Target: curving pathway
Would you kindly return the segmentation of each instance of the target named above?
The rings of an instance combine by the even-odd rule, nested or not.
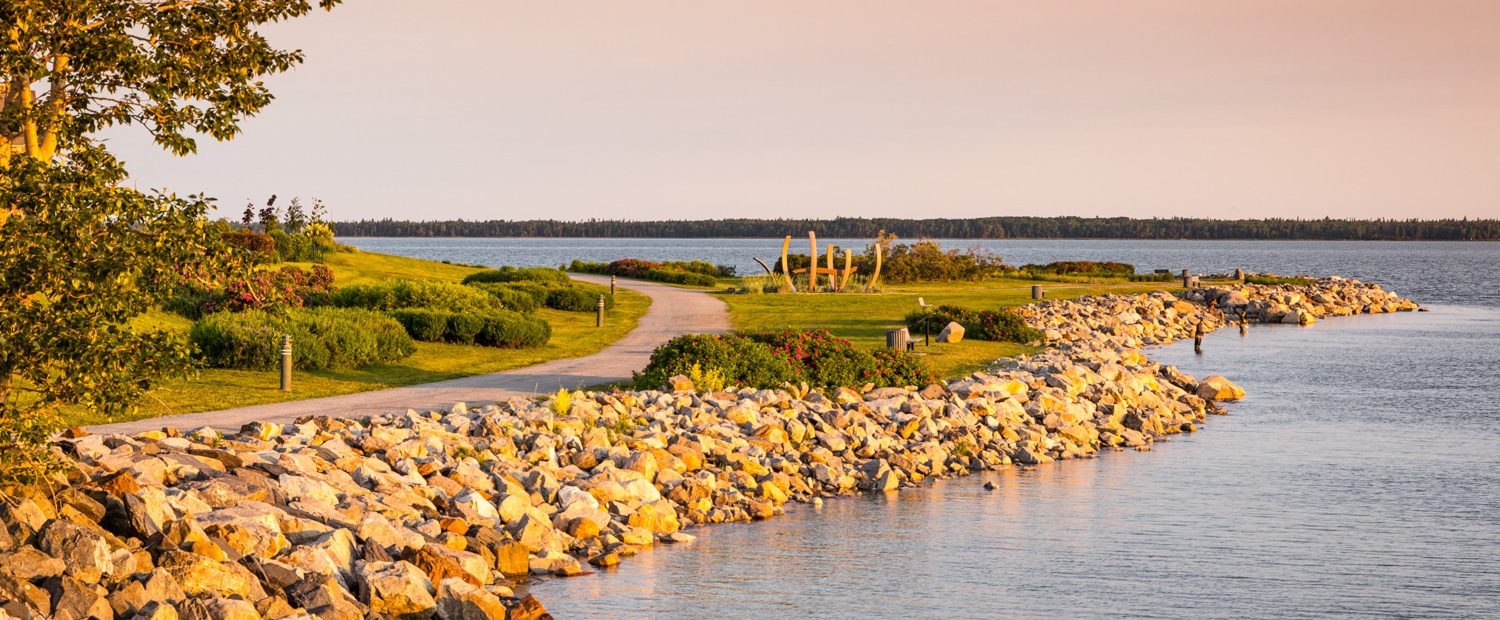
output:
[[[207,425],[223,429],[236,429],[250,421],[287,422],[306,415],[358,416],[397,410],[447,407],[456,402],[479,404],[554,392],[561,386],[572,389],[624,380],[645,366],[653,349],[671,338],[682,334],[728,331],[730,324],[726,304],[705,292],[679,288],[653,282],[621,279],[618,285],[649,296],[653,301],[632,332],[593,355],[552,361],[506,371],[423,384],[329,397],[153,418],[88,427],[89,432],[132,434],[169,426],[184,429]],[[609,277],[573,274],[574,279],[607,285]]]

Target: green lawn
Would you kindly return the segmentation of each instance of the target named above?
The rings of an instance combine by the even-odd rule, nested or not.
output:
[[[876,294],[849,293],[839,294],[721,294],[730,309],[733,327],[742,330],[777,329],[787,327],[798,329],[824,328],[863,347],[884,347],[886,330],[903,327],[906,313],[918,308],[919,297],[931,305],[954,304],[978,309],[1030,304],[1031,285],[1042,284],[1049,299],[1069,298],[1093,294],[1136,293],[1180,287],[1174,283],[1136,283],[1106,280],[1087,282],[1039,282],[1015,279],[1000,279],[980,282],[950,282],[884,286],[884,292]],[[960,343],[921,345],[921,333],[916,333],[917,352],[925,357],[934,370],[947,377],[960,376],[974,371],[997,359],[1027,353],[1035,350],[1022,344],[965,340]]]
[[[320,397],[431,382],[522,367],[551,360],[587,355],[598,351],[631,331],[650,304],[649,297],[620,288],[603,328],[596,328],[594,314],[543,309],[537,314],[551,323],[554,335],[546,346],[529,349],[504,349],[488,347],[418,342],[416,354],[399,362],[341,371],[295,371],[292,393],[279,392],[277,372],[216,369],[203,369],[191,378],[164,380],[148,393],[133,416],[109,419],[91,412],[74,410],[66,413],[68,424],[87,425],[158,416]],[[339,285],[399,278],[422,278],[456,281],[478,269],[402,257],[361,252],[330,254],[327,261]],[[153,311],[131,323],[138,327],[187,331],[193,322],[174,314]]]

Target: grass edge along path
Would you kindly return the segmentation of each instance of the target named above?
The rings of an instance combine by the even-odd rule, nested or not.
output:
[[[650,297],[621,287],[616,294],[616,306],[607,313],[604,328],[595,328],[595,313],[571,312],[542,308],[536,314],[552,324],[553,334],[546,346],[527,349],[512,349],[442,343],[416,342],[417,353],[397,362],[344,370],[294,371],[291,392],[279,391],[279,372],[223,369],[200,369],[188,377],[159,381],[141,400],[134,414],[109,418],[78,409],[64,411],[65,424],[84,426],[131,421],[164,416],[310,399],[428,383],[521,368],[555,360],[587,356],[599,352],[632,332],[651,304]],[[407,278],[457,282],[478,268],[379,253],[330,253],[325,262],[334,272],[337,286]],[[186,331],[193,322],[174,314],[154,312],[139,318],[135,325]]]

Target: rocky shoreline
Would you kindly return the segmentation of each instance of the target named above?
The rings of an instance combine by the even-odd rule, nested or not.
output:
[[[549,618],[535,598],[514,596],[509,585],[533,575],[574,575],[613,564],[653,544],[691,542],[687,526],[769,518],[787,504],[864,491],[883,491],[983,470],[1092,456],[1102,450],[1146,449],[1173,434],[1187,432],[1244,392],[1221,376],[1200,380],[1146,358],[1143,349],[1223,326],[1243,309],[1249,322],[1307,323],[1322,317],[1418,309],[1415,303],[1359,281],[1329,278],[1302,285],[1206,287],[1181,292],[1050,301],[1018,310],[1047,337],[1049,348],[945,384],[908,389],[579,392],[565,402],[517,400],[482,407],[393,414],[361,419],[314,417],[286,425],[253,423],[233,432],[170,429],[130,436],[71,433],[56,442],[68,470],[50,488],[28,487],[0,502],[0,620],[11,617],[130,618]]]

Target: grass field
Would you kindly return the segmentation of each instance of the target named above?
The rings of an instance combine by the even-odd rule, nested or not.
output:
[[[733,327],[740,330],[778,329],[788,327],[798,329],[824,328],[863,347],[884,347],[886,330],[903,327],[906,313],[918,309],[919,298],[931,305],[953,304],[979,309],[1030,304],[1031,285],[1042,284],[1049,299],[1068,298],[1094,294],[1135,293],[1177,288],[1175,283],[1136,283],[1107,280],[1062,283],[1012,279],[1000,279],[978,282],[950,282],[884,286],[884,292],[877,294],[721,294],[730,309]],[[965,340],[960,343],[921,345],[921,333],[916,333],[917,352],[924,356],[933,369],[946,377],[961,376],[980,369],[996,359],[1027,353],[1035,350],[1022,344]]]
[[[321,397],[431,382],[522,367],[551,360],[587,355],[598,351],[632,331],[650,304],[650,298],[621,288],[604,328],[594,328],[594,314],[543,309],[537,313],[551,323],[554,334],[546,346],[529,349],[505,349],[477,346],[418,342],[415,355],[395,363],[369,366],[354,370],[294,371],[292,393],[279,392],[277,372],[216,369],[202,369],[189,379],[171,379],[161,382],[148,393],[133,416],[109,419],[88,411],[74,410],[66,412],[68,424],[87,425],[158,416]],[[479,269],[403,257],[362,252],[329,254],[325,263],[335,272],[335,283],[341,285],[401,278],[418,278],[457,281]],[[154,312],[141,316],[131,324],[140,327],[186,331],[193,322],[172,313]]]

